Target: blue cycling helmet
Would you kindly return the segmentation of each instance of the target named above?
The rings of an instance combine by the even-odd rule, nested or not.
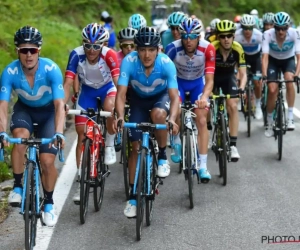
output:
[[[22,27],[18,30],[17,31],[14,36],[14,43],[17,47],[18,46],[21,44],[27,44],[25,43],[33,44],[37,45],[39,48],[42,44],[42,36],[40,32],[36,28],[29,26],[25,26],[23,27]]]
[[[277,26],[285,26],[290,24],[290,18],[289,14],[288,14],[285,12],[279,12],[274,15],[274,25]]]
[[[199,20],[198,19],[188,18],[189,19],[185,19],[182,23],[179,24],[179,32],[182,33],[192,34],[196,34],[200,35],[202,28],[202,26]]]
[[[160,35],[158,31],[155,28],[146,26],[138,30],[138,31],[134,38],[134,42],[137,46],[138,47],[158,47],[160,43]]]
[[[186,19],[187,19],[186,15],[182,12],[173,12],[173,13],[169,15],[167,22],[168,26],[177,26],[181,23]]]
[[[130,17],[128,21],[128,27],[134,28],[135,29],[139,29],[143,27],[146,27],[147,23],[146,19],[140,14],[135,14],[131,16]]]
[[[108,41],[109,37],[109,32],[105,30],[105,29],[102,25],[95,23],[90,23],[92,24],[88,24],[82,31],[82,37],[84,41],[85,42],[94,44],[95,43],[100,44],[105,42]]]

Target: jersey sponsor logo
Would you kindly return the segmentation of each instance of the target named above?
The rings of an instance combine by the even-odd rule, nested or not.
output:
[[[125,78],[126,78],[126,73],[125,72],[121,72],[121,76]]]
[[[170,58],[168,56],[167,58],[163,57],[162,56],[161,61],[163,64],[165,64],[163,63],[168,64],[170,62]]]
[[[137,56],[133,56],[129,55],[127,57],[127,61],[132,62],[133,62],[137,61],[138,57]]]
[[[292,41],[288,41],[290,42],[284,42],[284,45],[283,43],[282,48],[279,48],[277,43],[270,43],[270,47],[273,51],[280,52],[286,52],[293,49],[294,45],[294,42]]]
[[[50,65],[52,66],[46,65],[45,66],[45,72],[52,71],[54,69],[56,69],[56,65],[54,64]]]
[[[114,63],[114,59],[111,57],[109,57],[110,62]]]
[[[135,80],[132,80],[131,83],[132,87],[135,88],[136,88],[145,93],[150,93],[154,91],[159,85],[163,85],[165,84],[165,80],[161,79],[158,79],[154,80],[151,86],[146,86]]]
[[[165,106],[169,111],[170,107],[170,102],[166,102],[165,105]]]
[[[241,57],[244,61],[245,59],[245,54],[243,53],[242,52]]]
[[[63,86],[64,85],[60,84],[58,85],[58,89],[63,90]]]
[[[31,95],[24,90],[20,89],[15,89],[16,93],[21,96],[25,99],[29,101],[36,101],[42,98],[47,91],[50,94],[52,94],[52,90],[51,87],[47,86],[41,86],[38,90],[36,94],[37,95]]]
[[[186,63],[187,65],[192,66],[194,63],[194,61],[188,60]]]
[[[6,93],[7,93],[7,91],[6,87],[2,86],[1,88],[1,92]]]
[[[16,67],[13,69],[9,67],[7,70],[8,74],[12,74],[13,75],[18,74],[18,68]]]
[[[214,54],[213,50],[211,50],[209,51],[210,55],[211,56],[215,55]]]

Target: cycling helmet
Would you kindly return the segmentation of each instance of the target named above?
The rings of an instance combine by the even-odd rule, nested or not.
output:
[[[256,24],[254,17],[252,15],[244,14],[241,19],[240,24],[244,26],[255,26]]]
[[[277,26],[282,26],[289,25],[290,23],[290,18],[289,14],[288,14],[285,12],[279,12],[274,15],[274,24]]]
[[[134,42],[137,46],[138,47],[158,47],[160,43],[160,35],[158,31],[154,28],[145,26],[147,27],[143,27],[140,29],[138,31],[134,38]]]
[[[252,9],[254,10],[251,10],[250,15],[253,15],[258,16],[258,11],[256,9]]]
[[[192,34],[196,34],[200,35],[201,32],[203,28],[202,27],[201,22],[197,19],[188,18],[183,21],[183,22],[179,24],[179,32],[182,33]]]
[[[217,33],[235,33],[236,29],[236,26],[234,22],[227,20],[223,20],[218,23],[217,23],[216,27]]]
[[[185,14],[182,12],[173,12],[173,13],[169,15],[167,22],[168,26],[177,26],[187,18]]]
[[[139,29],[143,27],[146,27],[147,23],[146,19],[140,14],[135,14],[131,16],[130,17],[128,21],[128,27],[134,28],[135,29]]]
[[[217,18],[213,19],[210,23],[210,26],[212,30],[216,30],[216,24],[221,21],[219,18]]]
[[[109,40],[109,32],[102,26],[96,23],[90,23],[92,24],[88,24],[82,31],[82,37],[85,42],[92,43],[103,43]]]
[[[242,16],[238,15],[234,17],[234,22],[236,23],[240,23],[241,19],[241,17]]]
[[[268,12],[269,13],[265,13],[262,18],[262,20],[264,24],[274,24],[274,13]]]
[[[118,39],[120,43],[123,40],[134,40],[134,37],[137,32],[137,30],[130,27],[126,27],[128,28],[125,28],[119,31],[118,35]]]
[[[29,26],[25,26],[23,27],[22,27],[18,30],[17,31],[14,36],[14,43],[17,47],[18,46],[21,44],[29,43],[30,44],[34,44],[38,46],[39,48],[42,44],[42,36],[40,32],[36,28]]]

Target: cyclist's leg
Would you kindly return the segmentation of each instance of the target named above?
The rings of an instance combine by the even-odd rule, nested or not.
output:
[[[286,83],[286,96],[288,107],[288,126],[287,126],[290,131],[295,129],[295,127],[293,115],[293,109],[295,101],[295,92],[294,83]],[[295,58],[293,57],[290,58],[285,60],[283,60],[282,69],[284,75],[284,79],[287,80],[293,80],[293,79],[295,72]]]
[[[12,168],[13,168],[14,184],[13,189],[8,198],[8,202],[11,204],[17,204],[21,203],[23,185],[22,187],[22,180],[23,176],[24,168],[25,157],[24,157],[26,150],[26,145],[19,144],[14,144],[11,154]],[[11,118],[10,129],[13,137],[18,138],[28,138],[33,130],[31,115],[27,111],[27,106],[23,104],[19,101],[17,101],[13,109],[13,113]]]

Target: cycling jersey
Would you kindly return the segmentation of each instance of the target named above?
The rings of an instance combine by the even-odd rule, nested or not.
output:
[[[211,32],[207,33],[205,36],[205,40],[209,42],[213,42],[213,41],[217,40],[217,38],[216,34],[215,34]]]
[[[300,35],[299,31],[298,31],[293,28],[289,28],[286,32],[286,36],[284,41],[281,47],[278,46],[278,41],[277,43],[275,30],[276,29],[272,28],[264,32],[263,36],[262,47],[262,53],[264,54],[268,54],[274,58],[282,60],[287,59],[294,56],[296,54],[300,54]]]
[[[245,57],[243,48],[242,47],[238,42],[234,41],[233,42],[231,51],[228,56],[226,60],[227,61],[224,61],[223,56],[220,51],[220,46],[221,46],[219,41],[215,41],[211,44],[215,47],[216,51],[216,66],[215,75],[222,74],[234,74],[235,66],[238,65],[238,68],[242,67],[246,67]]]
[[[143,97],[150,97],[166,91],[169,88],[178,88],[177,82],[176,69],[174,64],[167,55],[159,52],[154,62],[154,66],[150,75],[147,77],[145,73],[145,69],[138,56],[138,53],[135,51],[128,54],[123,60],[121,66],[121,73],[118,81],[118,85],[124,86],[128,86],[129,83],[138,96]]]
[[[33,107],[39,107],[44,106],[56,99],[64,99],[63,80],[61,71],[57,64],[48,58],[44,58],[40,57],[38,61],[38,67],[35,76],[34,83],[33,87],[30,86],[24,73],[22,69],[22,66],[19,60],[17,60],[9,64],[3,71],[1,78],[1,83],[0,100],[3,100],[9,102],[11,97],[11,93],[13,89],[17,93],[18,97],[22,102],[28,106]]]
[[[98,89],[111,82],[112,82],[112,78],[119,76],[120,72],[119,65],[116,52],[109,48],[103,45],[97,64],[93,65],[89,64],[84,51],[83,46],[81,46],[74,49],[70,54],[65,76],[67,78],[75,79],[76,73],[78,73],[79,80],[80,84],[96,89]]]
[[[168,45],[165,52],[176,65],[178,78],[188,80],[193,80],[197,79],[201,77],[205,74],[214,74],[215,68],[215,50],[213,46],[208,42],[201,39],[195,52],[192,58],[185,54],[184,48],[183,48],[181,39],[174,42]]]
[[[123,50],[121,50],[117,52],[117,57],[119,65],[121,65],[121,63],[124,57],[124,55],[122,51]]]
[[[166,30],[166,31],[162,33],[161,38],[161,42],[164,50],[166,50],[167,45],[173,42],[174,40],[173,36],[170,29]]]
[[[235,36],[235,41],[236,41],[242,45],[243,49],[245,54],[249,55],[253,55],[259,53],[261,49],[262,38],[262,34],[258,29],[254,28],[252,34],[250,41],[248,42],[243,33],[243,29],[240,29],[236,31]]]

